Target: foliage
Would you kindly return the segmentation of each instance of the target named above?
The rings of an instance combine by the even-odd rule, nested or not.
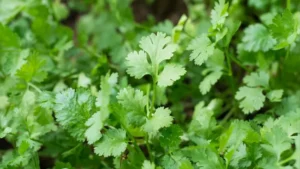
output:
[[[0,0],[0,162],[0,169],[78,168],[163,169],[296,169],[300,168],[300,68],[300,3],[296,1],[262,1],[250,0],[246,3],[241,0],[212,0],[184,1],[188,9],[188,15],[182,15],[177,24],[167,20],[160,22],[151,17],[142,22],[136,22],[131,0],[72,0],[68,1],[54,0]],[[148,5],[154,2],[148,1]]]

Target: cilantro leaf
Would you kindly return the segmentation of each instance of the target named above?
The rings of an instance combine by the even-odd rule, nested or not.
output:
[[[89,144],[93,144],[94,143],[100,139],[102,135],[100,131],[103,127],[103,121],[106,119],[100,116],[103,115],[101,112],[96,112],[86,121],[85,125],[89,127],[85,132],[85,137],[86,137]]]
[[[284,91],[281,89],[277,90],[273,90],[267,93],[267,98],[272,102],[280,102]]]
[[[243,80],[244,83],[248,85],[246,86],[253,87],[261,87],[268,88],[269,84],[269,78],[270,78],[268,73],[263,71],[259,71],[261,72],[254,72],[249,75],[246,76]]]
[[[116,73],[112,73],[111,76],[108,72],[106,75],[101,77],[101,83],[100,85],[101,89],[98,93],[96,101],[96,103],[95,103],[97,107],[101,107],[103,109],[107,109],[110,101],[110,96],[112,92],[114,86],[116,85],[117,81],[118,74]]]
[[[134,90],[133,88],[129,87],[123,89],[118,93],[117,97],[118,101],[122,106],[128,113],[128,118],[129,122],[136,126],[140,126],[145,123],[145,118],[146,114],[145,110],[144,110],[147,103],[147,98],[143,93],[142,91],[138,90]]]
[[[8,97],[6,96],[0,96],[0,109],[2,109],[7,108],[5,107],[9,105]]]
[[[21,47],[21,43],[19,37],[7,27],[3,25],[0,22],[0,52],[5,49],[5,50],[14,49],[19,49]]]
[[[167,64],[164,68],[164,70],[159,74],[158,81],[158,85],[162,87],[165,87],[170,86],[177,80],[186,73],[186,70],[182,67],[184,66],[173,64]]]
[[[32,81],[41,82],[46,78],[47,74],[44,69],[45,63],[45,61],[40,57],[39,57],[37,53],[33,53],[27,58],[27,62],[18,70],[16,74],[19,78],[23,79],[28,82]]]
[[[214,29],[218,29],[222,28],[223,24],[224,25],[226,17],[228,16],[228,8],[229,4],[224,2],[226,2],[226,0],[219,0],[219,2],[215,2],[215,6],[211,13],[211,18],[212,28]]]
[[[179,145],[181,141],[180,135],[181,137],[183,134],[183,132],[179,125],[171,125],[170,127],[164,128],[160,131],[161,135],[159,139],[160,140],[160,144],[163,148],[167,148],[171,150],[172,150],[176,149]]]
[[[213,169],[211,168],[218,169],[225,169],[225,167],[222,160],[221,159],[217,154],[217,153],[213,151],[209,148],[205,148],[193,146],[191,146],[182,150],[183,155],[188,158],[192,161],[195,162],[197,167],[204,169]]]
[[[207,35],[203,34],[197,38],[193,40],[192,40],[187,49],[190,50],[192,50],[192,52],[190,56],[190,59],[191,61],[194,60],[195,64],[200,66],[201,65],[211,56],[213,55],[215,43],[214,45],[209,38],[208,39]]]
[[[140,42],[140,47],[148,54],[152,64],[153,67],[158,66],[161,62],[170,59],[173,55],[173,51],[174,53],[176,49],[176,45],[172,44],[171,43],[171,38],[165,34],[160,32],[156,33],[158,34],[152,34],[146,37],[143,37]]]
[[[259,88],[253,88],[247,87],[243,86],[245,87],[240,87],[238,92],[236,93],[235,98],[240,101],[240,106],[239,106],[243,111],[246,114],[248,114],[260,109],[261,108],[263,107],[263,104],[265,100],[265,97],[262,92],[263,90]]]
[[[158,107],[152,116],[146,120],[146,123],[142,126],[143,130],[150,134],[152,136],[156,134],[161,128],[167,127],[171,125],[173,120],[172,116],[171,115],[170,116],[171,112],[168,108]]]
[[[64,127],[71,135],[72,136],[76,138],[77,140],[82,141],[85,139],[84,134],[87,128],[84,123],[89,119],[90,115],[90,113],[94,108],[94,97],[90,95],[90,93],[86,91],[80,90],[76,92],[75,91],[75,90],[70,88],[60,93],[56,94],[54,110],[55,110],[55,115],[56,119],[60,125]]]
[[[129,53],[126,59],[127,61],[126,63],[128,67],[127,72],[130,75],[138,79],[139,79],[148,74],[151,74],[151,66],[148,62],[147,60],[147,56],[145,52],[144,51],[140,51],[138,52],[134,51],[134,52]]]
[[[202,94],[206,94],[209,90],[210,92],[211,87],[220,79],[223,73],[221,72],[223,71],[215,71],[213,72],[212,72],[204,78],[201,82],[199,86],[199,88]]]
[[[87,88],[91,83],[91,79],[84,74],[85,73],[80,73],[78,76],[78,82],[77,86],[80,87]]]
[[[147,160],[146,159],[143,163],[142,169],[155,169],[155,164],[154,164]]]
[[[261,24],[253,24],[255,25],[251,25],[244,30],[245,34],[242,40],[242,45],[245,51],[253,52],[264,51],[264,52],[268,51],[273,48],[276,43],[276,40],[272,38],[266,27]]]
[[[112,156],[116,157],[121,155],[126,149],[127,145],[126,136],[126,132],[122,129],[109,129],[103,136],[99,144],[98,142],[95,146],[95,153],[99,155],[100,156],[109,157],[107,156]]]
[[[291,147],[291,141],[287,134],[280,128],[278,127],[274,127],[269,131],[265,133],[262,134],[262,137],[266,140],[267,144],[263,144],[262,147],[275,155],[278,161],[280,160],[280,156],[283,152]]]
[[[273,37],[278,40],[279,43],[275,46],[275,49],[280,49],[292,44],[296,39],[297,33],[296,21],[294,20],[293,15],[287,8],[282,14],[279,14],[274,17],[271,25],[269,25],[269,28],[271,32]]]
[[[297,168],[299,168],[300,166],[300,158],[299,160],[300,152],[300,135],[299,135],[295,137],[295,144],[296,148],[294,156],[295,161],[296,159],[295,166]]]

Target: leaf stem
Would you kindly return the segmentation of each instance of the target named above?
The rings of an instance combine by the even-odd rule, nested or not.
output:
[[[294,155],[291,155],[291,156],[283,160],[278,163],[280,165],[282,165],[294,159]]]
[[[151,152],[151,148],[149,142],[149,137],[147,134],[146,139],[146,145],[149,156],[151,162],[155,161],[154,160],[154,159]]]
[[[290,6],[291,4],[290,0],[287,0],[286,3],[286,7],[289,11],[290,10]]]
[[[233,76],[232,77],[233,73],[231,63],[231,58],[229,54],[228,47],[224,48],[224,49],[227,65],[228,71],[228,75],[230,79],[230,84],[233,92],[235,92],[235,88]]]
[[[235,110],[234,106],[226,115],[219,124],[221,126],[232,116]]]
[[[245,71],[250,72],[250,70],[246,67],[243,65],[242,64],[238,59],[232,56],[229,56],[231,59],[233,61],[240,67],[244,69]]]
[[[232,70],[231,61],[228,50],[228,47],[226,47],[224,51],[225,51],[225,55],[228,69],[229,75],[230,76],[232,76]]]
[[[152,83],[153,87],[153,91],[151,92],[153,92],[152,96],[151,109],[149,116],[150,118],[153,112],[154,113],[155,108],[156,94],[157,90],[156,92],[157,88],[156,84],[157,82],[156,74],[153,78],[153,85]]]
[[[42,91],[35,85],[29,82],[28,85],[34,89],[39,93],[42,93]]]
[[[287,48],[286,55],[285,56],[285,60],[287,60],[290,54],[290,44]]]

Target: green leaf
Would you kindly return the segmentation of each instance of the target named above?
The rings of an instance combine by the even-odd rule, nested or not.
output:
[[[53,10],[54,14],[54,15],[58,21],[65,19],[68,17],[69,13],[67,6],[63,3],[60,2],[60,0],[55,0],[52,5]]]
[[[244,142],[251,143],[255,143],[260,141],[260,135],[256,131],[252,129],[249,122],[236,120],[232,122],[229,127],[221,136],[219,140],[219,152],[221,153],[228,152],[233,150],[234,151]]]
[[[85,132],[85,137],[87,138],[88,144],[92,144],[99,140],[100,139],[102,135],[100,130],[102,129],[104,125],[103,122],[105,120],[105,116],[104,118],[100,115],[104,115],[100,112],[96,112],[86,121],[85,125],[88,127],[89,127]]]
[[[190,124],[188,130],[190,135],[195,135],[204,138],[209,138],[210,135],[213,134],[215,126],[216,126],[216,121],[214,117],[214,112],[212,107],[209,106],[211,106],[211,102],[207,107],[204,106],[204,102],[199,102],[195,107],[195,108],[191,123]]]
[[[255,25],[251,25],[244,30],[245,34],[242,40],[242,45],[245,51],[253,52],[264,51],[264,52],[268,51],[273,48],[276,43],[276,40],[272,38],[266,27],[261,24],[253,24]]]
[[[181,140],[180,136],[184,135],[183,134],[183,132],[179,125],[171,125],[170,127],[164,128],[160,131],[161,135],[159,139],[160,143],[160,144],[163,148],[167,148],[168,149],[173,150],[177,148],[181,142]]]
[[[1,0],[0,3],[0,23],[6,24],[10,21],[16,16],[17,16],[19,12],[23,9],[27,2],[19,0]]]
[[[225,23],[225,20],[228,15],[228,5],[229,7],[228,3],[224,3],[227,1],[225,0],[219,0],[219,2],[215,2],[215,6],[211,13],[211,18],[212,28],[214,29],[218,29],[222,28]]]
[[[282,129],[278,127],[273,127],[269,132],[263,133],[262,132],[262,137],[264,138],[267,143],[268,144],[263,144],[262,147],[268,151],[274,154],[278,161],[280,160],[280,156],[283,152],[291,147],[291,141],[287,134]]]
[[[123,89],[118,93],[117,97],[118,101],[122,106],[128,113],[128,118],[129,122],[136,126],[140,126],[145,123],[145,118],[146,114],[145,109],[147,102],[147,98],[143,93],[142,91],[136,89],[136,90],[131,87],[128,87]]]
[[[158,81],[158,85],[162,87],[165,87],[170,86],[182,76],[186,73],[186,71],[183,66],[175,64],[167,64],[164,68],[164,70],[159,74]]]
[[[284,91],[281,89],[277,90],[273,90],[267,93],[267,98],[272,102],[280,102],[282,98],[283,94]]]
[[[252,87],[261,87],[268,88],[269,84],[269,78],[270,78],[268,73],[263,71],[259,71],[261,72],[254,72],[249,75],[248,75],[245,77],[244,77],[243,81],[247,86]]]
[[[186,160],[182,162],[179,168],[180,169],[194,169],[194,168],[190,161],[188,160]]]
[[[103,109],[107,109],[110,101],[110,96],[112,92],[113,88],[116,84],[117,82],[118,74],[116,73],[112,73],[111,76],[108,72],[106,75],[101,77],[101,83],[100,85],[101,89],[98,93],[95,105],[98,107],[101,107]]]
[[[263,104],[265,100],[265,97],[262,92],[263,90],[259,88],[253,88],[247,87],[243,86],[245,87],[240,87],[238,92],[236,93],[235,98],[240,101],[239,107],[242,109],[245,114],[253,113],[253,112],[258,110],[263,107]]]
[[[126,59],[126,63],[127,67],[128,67],[127,72],[129,75],[134,77],[138,79],[139,79],[148,74],[151,74],[151,66],[148,62],[147,60],[147,56],[145,52],[144,51],[140,51],[138,52],[134,51],[134,52],[129,53]]]
[[[80,73],[78,76],[78,82],[77,86],[80,87],[87,88],[91,83],[91,79],[87,77],[84,73]]]
[[[280,49],[292,44],[296,40],[297,32],[297,24],[298,24],[294,19],[293,14],[287,9],[281,14],[279,14],[274,17],[271,25],[269,25],[269,28],[271,32],[273,37],[279,42],[275,48],[276,49]]]
[[[39,100],[37,100],[40,106],[47,109],[53,109],[55,102],[55,94],[50,92],[44,91],[43,92],[39,94],[38,99]]]
[[[196,163],[196,166],[202,169],[225,169],[225,167],[222,160],[221,159],[217,154],[217,153],[213,151],[208,147],[201,147],[191,146],[182,150],[183,155],[191,160],[191,161]]]
[[[296,160],[295,165],[296,168],[300,168],[300,158],[299,160],[300,154],[300,135],[299,135],[295,137],[295,144],[296,148],[295,152],[293,156],[295,160]]]
[[[55,100],[55,104],[54,108],[55,112],[55,116],[58,123],[64,128],[75,138],[80,141],[83,141],[85,138],[84,134],[85,134],[87,128],[85,124],[86,121],[90,118],[91,114],[90,114],[94,109],[94,103],[95,99],[89,92],[82,90],[78,90],[76,93],[74,89],[70,88],[60,93],[56,94]]]
[[[0,96],[0,110],[6,108],[9,104],[8,97],[6,96]]]
[[[200,90],[203,95],[207,93],[209,90],[210,92],[211,87],[216,84],[216,83],[221,77],[223,73],[221,72],[223,71],[215,71],[213,72],[212,72],[203,79],[200,84],[199,87]]]
[[[46,64],[44,60],[36,53],[32,53],[26,60],[28,61],[16,72],[16,76],[17,76],[22,79],[23,79],[28,82],[33,81],[37,82],[41,82],[46,78],[47,74],[44,68],[45,64]]]
[[[142,169],[155,169],[155,164],[150,162],[151,161],[145,160],[143,163]]]
[[[171,44],[171,38],[165,34],[160,32],[156,33],[158,34],[152,34],[146,37],[143,37],[140,42],[140,48],[142,48],[148,55],[151,61],[152,66],[154,66],[154,67],[161,63],[161,62],[170,59],[173,55],[173,51],[174,53],[176,49],[176,45],[175,44]]]
[[[126,132],[122,129],[109,129],[103,136],[99,143],[95,145],[95,153],[100,156],[109,157],[107,156],[112,156],[116,157],[121,155],[126,149],[127,145],[126,136]]]
[[[152,136],[156,134],[161,128],[167,127],[171,125],[173,120],[172,116],[171,115],[170,116],[171,112],[168,108],[158,107],[160,108],[157,108],[154,114],[150,118],[146,120],[146,123],[142,126],[143,130],[150,134]]]
[[[7,27],[6,27],[0,23],[0,52],[4,50],[17,49],[19,49],[21,46],[20,40],[17,34],[16,34]],[[1,22],[1,18],[0,20]]]
[[[215,44],[213,44],[209,38],[208,39],[207,35],[203,34],[197,38],[193,40],[192,40],[187,49],[190,50],[192,50],[192,52],[190,56],[190,59],[191,61],[194,60],[195,64],[199,65],[199,66],[203,64],[209,57],[213,55],[214,51]]]

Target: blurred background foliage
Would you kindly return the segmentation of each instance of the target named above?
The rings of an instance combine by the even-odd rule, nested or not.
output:
[[[119,73],[121,87],[127,86],[129,80],[131,85],[145,91],[149,80],[149,76],[139,80],[126,76],[124,61],[128,53],[138,48],[140,38],[154,32],[163,32],[172,37],[173,42],[179,43],[179,48],[172,59],[176,62],[184,64],[188,74],[173,86],[167,89],[165,98],[164,92],[160,93],[163,99],[156,101],[160,104],[166,104],[170,106],[176,122],[186,129],[185,122],[191,121],[194,106],[201,100],[208,102],[213,98],[222,98],[211,101],[211,104],[228,105],[222,111],[218,109],[217,118],[222,119],[230,107],[237,107],[232,99],[226,99],[234,97],[235,91],[227,90],[231,86],[226,77],[213,88],[213,92],[203,95],[199,91],[199,84],[204,76],[202,72],[204,68],[200,67],[189,61],[190,52],[185,49],[194,37],[206,32],[211,27],[210,14],[214,6],[215,0],[0,0],[0,23],[17,33],[10,36],[5,27],[0,26],[0,75],[0,94],[15,96],[15,104],[21,99],[15,94],[26,88],[26,79],[16,81],[8,76],[14,73],[29,55],[33,51],[39,53],[39,58],[31,57],[38,61],[42,59],[46,61],[41,63],[42,73],[34,81],[44,90],[59,92],[69,87],[86,86],[92,84],[91,88],[95,90],[99,88],[100,77],[110,71]],[[275,51],[263,52],[258,50],[249,52],[240,45],[246,29],[249,25],[256,23],[267,25],[271,23],[275,15],[284,11],[286,7],[286,1],[280,0],[229,0],[230,5],[228,22],[242,22],[230,44],[230,50],[238,61],[233,64],[234,75],[237,84],[241,84],[247,70],[251,72],[257,69],[268,69],[272,71],[270,85],[274,88],[285,89],[287,96],[292,95],[290,100],[286,98],[285,102],[299,103],[299,98],[295,93],[299,90],[300,78],[300,46],[299,37],[291,47],[289,57],[281,64],[285,53],[284,49]],[[83,158],[80,164],[75,161],[83,156],[90,156],[91,152],[87,147],[77,146],[76,142],[65,135],[64,130],[44,136],[44,145],[39,156],[41,168],[54,167],[55,157],[63,152],[61,159],[68,159],[73,165],[92,166],[96,158]],[[290,8],[298,19],[300,18],[300,4],[298,0],[290,0]],[[14,146],[2,138],[0,144],[0,153],[10,149]],[[247,119],[252,117],[237,113],[235,118]],[[266,110],[275,103],[269,103],[262,111]],[[43,72],[48,73],[48,79],[44,78]],[[66,164],[56,163],[57,168]],[[15,37],[15,39],[5,39],[7,37]],[[15,40],[21,42],[16,44]]]

